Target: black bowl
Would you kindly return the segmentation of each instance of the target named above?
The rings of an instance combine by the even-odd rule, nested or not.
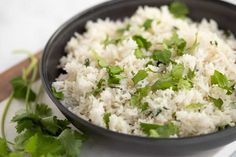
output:
[[[59,75],[63,71],[57,68],[60,58],[65,55],[64,47],[69,40],[74,34],[76,32],[83,33],[85,30],[84,26],[88,20],[95,20],[99,18],[103,19],[107,17],[113,20],[122,19],[125,17],[130,16],[134,13],[138,6],[148,5],[149,6],[156,6],[158,7],[165,4],[169,4],[172,0],[137,0],[133,1],[129,0],[118,0],[106,2],[91,8],[73,17],[58,29],[48,42],[45,49],[42,57],[40,69],[42,81],[49,96],[63,114],[71,121],[73,125],[86,133],[91,137],[101,139],[107,144],[107,148],[113,148],[122,151],[126,151],[135,154],[145,154],[145,156],[156,155],[183,155],[201,152],[222,146],[231,142],[236,139],[236,127],[225,129],[225,130],[205,135],[190,137],[173,139],[163,138],[153,138],[133,136],[119,133],[108,130],[92,124],[89,122],[84,120],[71,112],[58,101],[53,95],[51,89],[51,84]],[[199,21],[203,18],[211,19],[215,19],[218,23],[221,29],[230,29],[235,35],[236,31],[236,6],[225,2],[213,0],[184,0],[190,9],[190,16],[194,21]]]

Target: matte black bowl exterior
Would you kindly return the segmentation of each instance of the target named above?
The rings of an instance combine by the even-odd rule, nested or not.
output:
[[[94,125],[82,119],[71,112],[65,107],[52,95],[51,86],[52,83],[59,75],[62,71],[57,69],[57,65],[59,64],[59,60],[64,54],[65,56],[64,48],[67,42],[73,36],[75,32],[83,33],[85,30],[84,25],[89,20],[95,20],[99,18],[104,18],[108,17],[113,20],[117,19],[121,19],[125,17],[130,16],[134,13],[138,6],[148,5],[149,6],[156,6],[158,7],[165,4],[169,4],[171,0],[137,0],[133,1],[129,0],[117,0],[104,3],[91,8],[77,15],[72,18],[59,28],[51,38],[46,46],[42,57],[40,69],[42,81],[49,96],[59,109],[74,125],[76,127],[85,132],[94,138],[99,138],[106,142],[108,147],[112,148],[133,153],[146,154],[145,156],[156,154],[157,155],[182,155],[191,154],[208,150],[222,146],[236,139],[236,127],[230,128],[225,130],[210,134],[192,137],[172,139],[162,138],[152,138],[133,136],[117,133]],[[193,20],[198,21],[204,17],[208,19],[212,18],[217,21],[221,28],[230,30],[236,35],[236,6],[228,3],[214,0],[183,0],[190,7],[190,16]]]

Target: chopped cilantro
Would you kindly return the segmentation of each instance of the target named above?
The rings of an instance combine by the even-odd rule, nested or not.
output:
[[[139,48],[143,48],[147,50],[151,47],[151,42],[150,42],[146,39],[143,37],[139,35],[134,35],[132,38],[137,44]]]
[[[183,76],[184,66],[181,64],[177,64],[176,66],[175,64],[170,72],[165,74],[152,85],[152,89],[153,91],[160,90],[166,90],[164,89],[172,88],[173,90],[184,89],[188,89],[192,88],[192,84],[191,80],[192,78],[185,77]],[[193,77],[195,76],[190,76]]]
[[[186,4],[183,3],[179,1],[174,1],[169,7],[170,12],[175,16],[173,17],[180,18],[185,18],[189,12],[189,10]]]
[[[139,70],[137,73],[132,79],[135,85],[140,81],[144,79],[148,76],[148,73],[144,70]]]
[[[171,135],[175,135],[179,133],[179,128],[171,122],[168,123],[163,125],[156,124],[142,123],[141,122],[140,126],[144,133],[149,136],[153,136],[153,132],[155,136],[156,137],[170,137]],[[154,132],[155,130],[155,134]]]
[[[151,19],[147,19],[147,21],[146,19],[143,25],[143,27],[146,29],[144,30],[149,30],[147,29],[151,28],[151,27],[153,20]]]
[[[102,92],[103,89],[105,85],[105,81],[106,83],[105,79],[100,79],[97,84],[97,88],[93,91],[93,95],[96,96],[101,92]]]
[[[216,84],[221,88],[227,90],[227,94],[229,95],[233,93],[234,88],[231,86],[230,87],[230,82],[225,75],[220,72],[216,70],[215,70],[213,75],[211,77],[211,84]]]
[[[197,103],[193,103],[188,105],[187,104],[186,109],[201,109],[204,105],[205,104]]]
[[[171,56],[171,52],[168,50],[155,50],[153,53],[152,58],[156,61],[158,61],[164,64],[168,64],[170,61]]]
[[[109,125],[111,113],[106,113],[108,112],[104,113],[103,120],[106,126],[106,128],[109,128]]]
[[[59,100],[63,100],[64,99],[64,95],[63,92],[60,91],[60,92],[55,89],[56,88],[52,86],[52,92],[55,98],[57,98]]]
[[[122,76],[120,76],[120,72],[121,73],[125,70],[123,69],[118,66],[108,66],[107,69],[108,75],[109,73],[108,84],[110,85],[115,84],[119,84],[121,79],[122,79]]]
[[[180,89],[191,89],[193,86],[192,82],[188,79],[180,79],[177,85],[177,88]]]
[[[134,53],[137,59],[145,58],[145,56],[142,51],[142,50],[138,48],[134,50],[136,51]]]
[[[145,111],[149,106],[147,102],[143,103],[141,103],[142,99],[147,96],[149,92],[151,89],[151,87],[149,86],[145,86],[145,87],[137,89],[137,90],[132,96],[130,101],[131,105],[136,106],[142,110],[143,111]]]
[[[221,110],[223,104],[223,100],[220,98],[217,99],[210,96],[209,95],[209,100],[213,102],[216,107]]]
[[[118,66],[110,66],[107,68],[108,70],[109,75],[113,75],[111,76],[116,75],[117,75],[124,71],[124,69]]]
[[[185,40],[182,38],[180,38],[176,32],[175,30],[171,38],[167,40],[164,41],[164,45],[165,43],[168,48],[172,48],[176,53],[176,54],[180,56],[184,54],[185,52],[186,44],[187,44]]]

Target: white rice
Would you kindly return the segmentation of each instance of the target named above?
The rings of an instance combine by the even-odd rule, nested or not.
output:
[[[105,113],[111,113],[109,120],[109,129],[118,132],[135,135],[146,136],[140,127],[140,122],[163,125],[170,122],[179,127],[179,133],[172,137],[180,137],[204,134],[217,131],[219,127],[227,125],[234,126],[236,121],[236,96],[234,91],[232,95],[227,95],[225,90],[215,85],[211,85],[210,80],[211,75],[217,70],[224,74],[230,80],[235,80],[236,76],[236,67],[235,63],[236,59],[236,41],[233,35],[226,37],[223,31],[218,29],[217,23],[213,20],[208,21],[204,19],[199,23],[194,22],[189,19],[177,19],[170,13],[167,6],[162,6],[161,8],[149,7],[139,7],[133,16],[122,21],[112,21],[108,19],[87,22],[86,27],[87,31],[82,34],[75,33],[75,36],[71,38],[66,47],[67,56],[61,58],[61,62],[60,66],[66,71],[66,74],[61,74],[53,84],[57,91],[62,91],[65,97],[63,103],[76,114],[96,125],[107,128],[103,118]],[[187,47],[191,46],[197,37],[199,45],[193,52],[172,58],[175,62],[183,64],[185,69],[197,70],[196,75],[193,79],[193,88],[174,91],[173,89],[159,90],[150,93],[141,101],[149,103],[148,113],[144,112],[136,106],[130,104],[131,95],[135,93],[137,88],[152,84],[159,79],[155,73],[148,72],[148,77],[134,86],[132,79],[134,75],[141,69],[145,69],[145,64],[152,59],[148,58],[142,59],[137,59],[133,52],[138,46],[134,40],[132,40],[132,36],[138,34],[149,40],[152,44],[151,48],[147,51],[143,50],[145,55],[151,55],[153,50],[162,48],[161,43],[172,36],[173,32],[173,27],[178,27],[177,34],[187,42]],[[93,55],[93,50],[111,65],[116,65],[124,68],[124,72],[121,73],[122,78],[120,84],[115,86],[119,88],[113,88],[107,85],[101,93],[96,96],[90,93],[97,88],[97,84],[100,79],[108,79],[107,69],[99,67],[96,59]],[[116,38],[118,29],[126,27],[129,22],[130,26],[129,30],[125,31],[119,44],[109,44],[105,47],[103,42],[108,35],[111,38]],[[215,98],[221,98],[224,102],[221,110],[216,107],[213,103],[206,98],[210,95]],[[186,109],[186,106],[193,103],[200,103],[205,105],[199,110]],[[146,19],[152,19],[157,22],[152,22],[151,27],[147,32],[142,26]],[[160,70],[160,67],[149,65],[146,69],[149,68],[155,71]],[[90,59],[90,66],[85,66],[85,59]],[[167,71],[172,70],[172,62],[167,66]],[[160,115],[155,116],[156,109],[161,109]],[[210,42],[217,41],[217,46]]]

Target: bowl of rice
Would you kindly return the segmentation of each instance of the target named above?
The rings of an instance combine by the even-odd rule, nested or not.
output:
[[[63,114],[78,128],[93,137],[104,141],[110,147],[123,151],[141,153],[148,155],[180,155],[193,154],[197,152],[211,150],[232,142],[236,137],[236,95],[235,91],[236,85],[236,41],[234,35],[236,31],[236,24],[234,20],[236,16],[236,6],[222,1],[204,0],[195,1],[191,0],[180,1],[158,0],[142,0],[132,1],[118,0],[103,3],[76,15],[59,28],[49,41],[44,51],[41,62],[41,77],[49,96]]]

